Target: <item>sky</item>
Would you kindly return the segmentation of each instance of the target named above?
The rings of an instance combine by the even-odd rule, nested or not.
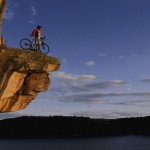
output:
[[[43,25],[42,34],[46,36],[45,42],[50,46],[50,52],[48,55],[59,58],[61,63],[59,71],[50,73],[51,81],[50,87],[47,91],[40,93],[34,101],[33,100],[26,109],[12,113],[7,113],[1,114],[0,118],[28,115],[46,116],[53,115],[76,116],[82,116],[94,118],[107,118],[111,119],[116,118],[133,117],[146,116],[150,115],[150,40],[150,0],[74,0],[7,0],[7,7],[4,15],[2,27],[2,33],[8,47],[15,47],[19,48],[19,41],[23,38],[30,38],[29,34],[38,25]]]

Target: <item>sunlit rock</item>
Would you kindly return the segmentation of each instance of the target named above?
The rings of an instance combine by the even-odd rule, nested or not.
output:
[[[20,110],[25,108],[31,101],[35,99],[35,98],[39,92],[43,92],[48,89],[50,82],[49,72],[55,71],[58,70],[59,66],[60,66],[59,59],[50,56],[34,51],[26,51],[19,49],[12,48],[9,48],[5,49],[0,49],[0,112],[8,112]]]

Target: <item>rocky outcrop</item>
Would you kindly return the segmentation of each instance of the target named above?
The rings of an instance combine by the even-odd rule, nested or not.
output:
[[[59,59],[52,57],[46,55],[35,51],[26,51],[18,49],[12,48],[9,48],[5,49],[0,49],[0,112],[10,112],[19,110],[23,109],[36,97],[39,92],[42,92],[48,89],[50,82],[49,72],[56,71],[59,67],[60,66]]]
[[[48,89],[50,82],[49,72],[51,72],[56,70],[60,67],[59,59],[52,57],[46,55],[35,51],[26,51],[18,49],[12,48],[6,48],[6,46],[1,32],[2,30],[2,20],[6,6],[6,0],[0,0],[0,112],[10,112],[19,110],[23,109],[36,97],[39,92],[42,92]]]
[[[6,0],[0,0],[0,48],[6,48],[6,46],[4,40],[2,36],[2,21],[3,17],[6,7]]]

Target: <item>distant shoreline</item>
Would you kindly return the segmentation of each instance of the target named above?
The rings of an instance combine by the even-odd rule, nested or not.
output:
[[[31,116],[32,117],[23,116],[25,117],[12,118],[8,119],[0,120],[0,139],[32,139],[39,138],[37,139],[59,138],[73,138],[96,137],[117,136],[124,136],[133,135],[150,136],[150,116],[144,117],[131,118],[109,119],[93,119],[86,117],[74,117],[76,116],[71,117],[67,116],[68,117],[62,116],[37,117]]]

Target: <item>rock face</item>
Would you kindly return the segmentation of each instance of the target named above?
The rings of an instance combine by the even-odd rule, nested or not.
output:
[[[52,57],[46,55],[35,51],[26,51],[18,49],[12,48],[8,48],[2,49],[1,47],[0,52],[0,112],[10,112],[19,110],[23,109],[36,97],[39,92],[42,92],[48,89],[50,82],[49,72],[56,71],[59,67],[60,66],[59,59]]]
[[[6,48],[6,46],[4,40],[2,36],[2,21],[3,17],[6,7],[6,0],[0,0],[0,48]]]
[[[56,70],[60,67],[59,59],[52,57],[46,55],[35,51],[24,51],[19,49],[11,48],[6,48],[6,46],[3,38],[2,37],[2,20],[6,6],[6,0],[0,0],[0,112],[10,112],[19,110],[23,109],[36,97],[38,93],[47,90],[50,83],[49,72],[51,72]]]

